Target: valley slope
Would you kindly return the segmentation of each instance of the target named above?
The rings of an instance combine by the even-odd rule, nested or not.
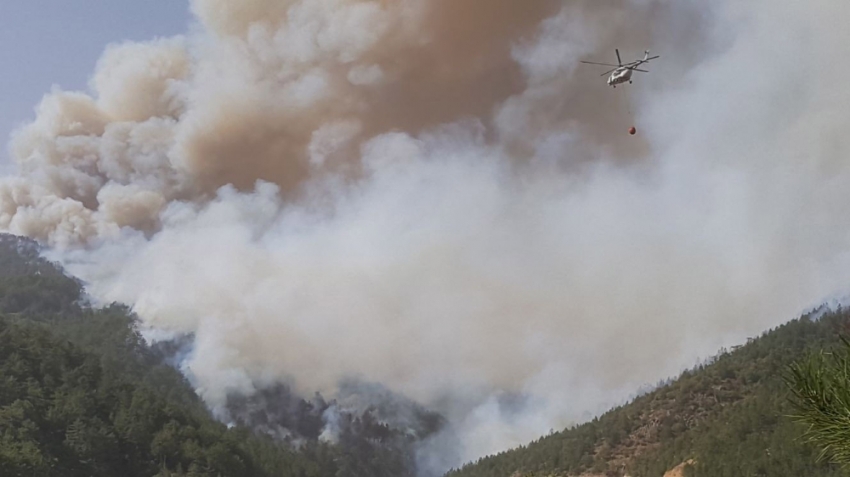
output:
[[[732,350],[724,350],[704,364],[685,372],[674,381],[665,383],[648,393],[587,423],[539,439],[526,446],[485,458],[450,473],[448,477],[572,476],[583,475],[647,477],[682,474],[692,477],[729,477],[752,476],[789,477],[836,477],[843,474],[835,466],[817,462],[818,450],[802,443],[803,427],[786,416],[793,413],[783,376],[790,364],[812,352],[839,345],[839,336],[850,326],[850,312],[839,309],[809,314],[778,327]]]

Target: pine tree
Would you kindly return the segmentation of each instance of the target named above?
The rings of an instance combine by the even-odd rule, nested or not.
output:
[[[792,417],[796,420],[808,426],[804,435],[807,441],[813,443],[821,448],[820,458],[826,458],[846,468],[850,468],[850,341],[842,337],[842,345],[833,351],[822,351],[792,365],[786,378],[793,395],[793,402],[796,412]]]

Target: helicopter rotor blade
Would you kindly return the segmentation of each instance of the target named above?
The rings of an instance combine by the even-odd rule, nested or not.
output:
[[[619,69],[619,67],[618,67],[614,69],[613,69],[601,74],[600,76],[605,76]]]
[[[617,50],[616,48],[615,50],[618,60],[619,66],[622,66],[622,63],[618,48]]]
[[[633,71],[637,71],[647,73],[649,73],[649,71],[645,70],[638,69],[636,68],[632,68]]]
[[[616,65],[604,63],[591,62],[585,61],[581,61],[581,63],[596,65],[610,66],[613,67],[619,67],[619,65]]]
[[[644,59],[641,59],[628,63],[622,66],[638,66],[642,64],[647,63],[651,60],[659,58],[661,56],[657,56],[653,57]]]

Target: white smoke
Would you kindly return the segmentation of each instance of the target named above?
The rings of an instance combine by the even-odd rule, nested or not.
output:
[[[257,383],[291,379],[301,393],[334,393],[341,380],[352,377],[378,383],[445,413],[463,444],[458,460],[429,462],[443,467],[519,444],[616,403],[645,383],[655,382],[719,348],[785,320],[812,301],[846,289],[850,273],[848,136],[840,129],[850,124],[841,52],[850,35],[841,23],[850,6],[832,1],[755,0],[750,2],[623,2],[607,8],[591,2],[493,2],[312,0],[231,2],[195,0],[192,7],[206,30],[196,36],[109,48],[92,82],[94,96],[56,91],[45,97],[35,122],[15,134],[10,151],[21,171],[0,186],[0,227],[56,246],[69,268],[89,282],[89,292],[105,301],[130,302],[148,327],[197,337],[187,366],[210,407],[221,407],[230,392],[252,393]],[[631,85],[611,91],[594,67],[577,68],[580,58],[609,61],[614,45],[627,57],[648,48],[663,56]],[[533,397],[513,409],[496,398],[506,392]],[[633,112],[639,136],[626,136]]]

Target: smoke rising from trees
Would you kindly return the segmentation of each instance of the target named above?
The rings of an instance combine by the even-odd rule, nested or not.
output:
[[[9,149],[20,171],[0,184],[0,227],[48,243],[98,300],[130,303],[151,330],[195,337],[183,366],[210,407],[223,410],[233,394],[248,396],[283,381],[301,395],[334,394],[345,379],[375,382],[443,414],[464,446],[453,459],[469,459],[521,443],[586,416],[732,342],[782,320],[848,284],[848,187],[847,91],[837,79],[848,66],[835,62],[850,35],[840,22],[850,7],[830,1],[675,2],[650,1],[342,0],[195,0],[191,4],[201,28],[183,37],[109,46],[91,80],[91,93],[52,91],[38,107],[36,121],[14,133]],[[612,91],[594,69],[578,60],[611,61],[615,46],[628,58],[649,49],[662,56],[630,85]],[[634,122],[638,136],[625,134]]]

